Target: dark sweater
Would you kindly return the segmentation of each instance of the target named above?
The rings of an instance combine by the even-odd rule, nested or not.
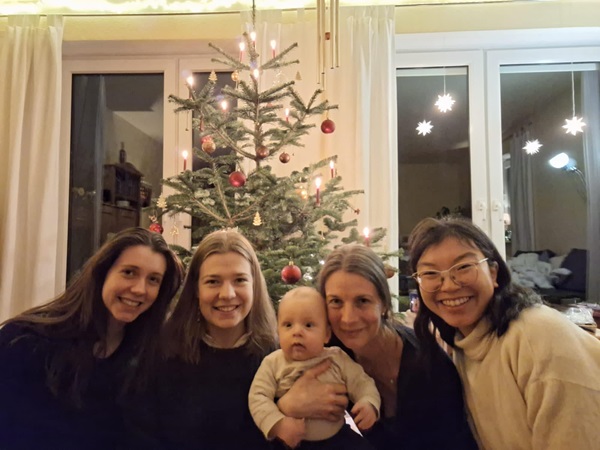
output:
[[[419,355],[418,342],[413,330],[398,324],[396,329],[403,342],[403,348],[397,385],[397,409],[395,417],[385,418],[385,412],[381,410],[381,418],[365,436],[377,450],[478,450],[469,428],[463,398],[462,386],[457,372],[451,360],[440,347],[432,358],[433,364],[429,367],[425,366]]]
[[[0,446],[3,450],[62,449],[108,450],[116,448],[116,443],[122,432],[122,421],[115,399],[120,384],[116,379],[116,371],[120,364],[120,350],[104,360],[97,360],[89,387],[82,395],[82,407],[76,407],[65,398],[56,398],[46,385],[46,363],[54,351],[69,342],[46,338],[18,324],[9,324],[0,329]]]
[[[130,402],[126,413],[129,441],[124,448],[131,449],[160,449],[255,450],[268,449],[269,445],[251,418],[248,407],[248,390],[263,357],[249,356],[244,346],[234,349],[214,349],[202,343],[200,364],[189,364],[177,359],[168,360],[160,367],[155,384],[148,392]]]

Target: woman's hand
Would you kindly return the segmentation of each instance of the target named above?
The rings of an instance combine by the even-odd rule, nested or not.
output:
[[[331,364],[331,360],[325,360],[316,366],[308,370],[296,381],[292,387],[284,396],[280,398],[277,404],[281,412],[287,416],[298,418],[303,418],[322,419],[332,421],[336,421],[343,417],[345,409],[348,404],[347,391],[344,384],[324,383],[320,382],[316,377],[328,370]]]
[[[306,432],[304,419],[298,419],[290,417],[284,417],[274,426],[269,434],[271,437],[276,438],[285,443],[288,448],[296,448],[301,442],[304,437]]]

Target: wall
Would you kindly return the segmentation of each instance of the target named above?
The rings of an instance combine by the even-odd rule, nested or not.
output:
[[[399,205],[410,205],[408,209],[399,211],[399,231],[401,238],[407,236],[418,221],[426,217],[433,217],[444,206],[448,207],[451,211],[458,206],[469,207],[471,202],[470,195],[470,178],[469,173],[468,155],[464,162],[451,164],[447,162],[420,164],[401,164],[401,173],[409,176],[399,175]]]

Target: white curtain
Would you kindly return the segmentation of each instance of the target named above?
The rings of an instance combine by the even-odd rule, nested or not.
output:
[[[0,48],[0,150],[2,157],[0,174],[0,322],[32,306],[45,302],[56,294],[65,281],[57,279],[58,253],[63,250],[59,243],[59,211],[67,200],[59,195],[60,177],[68,176],[68,170],[61,166],[59,143],[63,19],[59,17],[16,16],[9,18],[8,27]]]
[[[532,174],[530,156],[522,149],[529,138],[529,131],[522,131],[513,135],[510,144],[510,157],[509,190],[511,218],[512,238],[512,249],[513,255],[517,250],[527,251],[531,251],[535,250],[535,236],[534,227],[532,185]]]
[[[374,6],[370,7],[341,7],[340,12],[340,67],[332,69],[327,65],[325,98],[340,108],[329,113],[329,117],[336,123],[336,131],[330,135],[320,132],[320,123],[325,117],[315,120],[317,127],[301,141],[306,147],[288,150],[293,155],[290,163],[282,167],[275,163],[279,172],[297,170],[309,164],[334,155],[338,156],[336,168],[345,189],[362,189],[366,194],[357,197],[353,206],[361,211],[358,216],[359,229],[385,227],[387,232],[386,250],[398,249],[397,151],[396,130],[396,98],[394,30],[394,6]],[[300,44],[290,55],[292,59],[300,59],[300,64],[282,70],[279,81],[295,80],[299,71],[301,80],[296,81],[296,88],[306,102],[314,90],[320,87],[317,83],[316,17],[301,10],[293,13],[295,17],[284,22],[281,12],[258,12],[256,27],[259,53],[271,55],[270,40],[276,40],[279,51],[294,43]],[[246,31],[251,29],[251,17],[247,12],[243,17]],[[271,85],[274,79],[266,77],[261,80],[263,89]],[[322,172],[324,177],[329,177],[329,167]]]
[[[600,266],[600,75],[598,71],[582,72],[582,100],[583,116],[587,125],[583,134],[585,175],[587,188],[587,209],[588,213],[587,228],[588,258],[587,263],[587,300],[596,303],[600,302],[600,279],[595,272]]]

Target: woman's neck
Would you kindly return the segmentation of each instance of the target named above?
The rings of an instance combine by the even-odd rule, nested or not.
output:
[[[96,356],[100,358],[107,358],[113,354],[119,347],[123,339],[125,327],[124,323],[116,320],[111,316],[108,320],[106,332],[106,340],[102,343],[97,343],[95,349]]]
[[[233,348],[238,341],[246,332],[246,328],[244,323],[242,323],[237,326],[233,328],[229,328],[225,329],[213,327],[209,326],[207,331],[215,347],[222,348]]]
[[[388,354],[390,347],[394,348],[396,345],[396,341],[399,337],[395,331],[381,328],[377,335],[362,348],[354,350],[353,351],[357,359],[368,362],[378,360],[383,355]]]

